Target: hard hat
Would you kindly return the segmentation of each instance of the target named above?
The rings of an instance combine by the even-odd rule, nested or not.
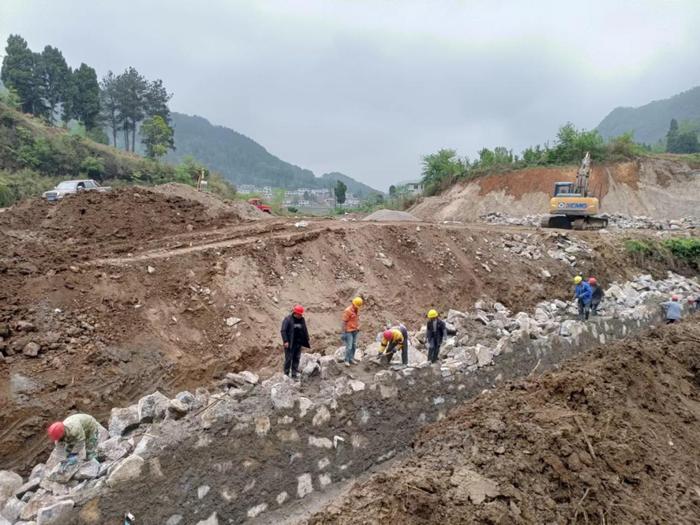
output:
[[[393,334],[392,330],[385,330],[383,334],[384,339],[388,341],[393,339]]]
[[[293,312],[294,314],[303,315],[305,310],[303,306],[298,304],[293,307]]]
[[[581,276],[580,275],[576,275],[578,276],[575,276],[573,281],[574,281],[575,284],[580,284],[582,281],[583,280]]]
[[[675,295],[673,295],[671,299],[673,300],[671,301],[679,301],[679,296]]]
[[[594,277],[590,277],[588,281],[590,285],[596,285],[597,283],[597,279]]]
[[[63,438],[65,432],[65,428],[63,423],[59,421],[53,423],[49,426],[47,431],[48,435],[52,441],[56,442]]]
[[[438,312],[434,309],[432,309],[428,311],[427,317],[430,319],[434,319],[438,317]]]
[[[355,307],[359,308],[363,306],[363,300],[361,297],[357,296],[352,301],[352,303]]]

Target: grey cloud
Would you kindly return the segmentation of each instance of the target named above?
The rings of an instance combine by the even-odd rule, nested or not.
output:
[[[133,65],[151,78],[160,77],[175,94],[171,107],[177,111],[195,113],[251,136],[280,157],[319,173],[336,170],[383,188],[395,181],[419,176],[421,155],[446,146],[472,156],[483,146],[507,145],[515,150],[553,138],[559,125],[567,121],[590,129],[616,105],[637,105],[690,88],[700,82],[695,64],[700,42],[694,35],[700,9],[694,2],[588,2],[584,9],[560,2],[538,2],[531,7],[519,2],[490,2],[479,4],[446,1],[441,3],[401,2],[178,2],[155,0],[132,6],[121,2],[3,0],[5,14],[0,17],[0,38],[4,41],[10,32],[21,33],[35,50],[48,43],[60,47],[71,64],[90,63],[101,74]]]

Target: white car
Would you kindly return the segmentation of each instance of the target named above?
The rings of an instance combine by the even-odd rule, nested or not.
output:
[[[60,183],[52,190],[43,193],[41,196],[49,201],[56,201],[61,199],[67,195],[84,191],[94,191],[105,192],[110,190],[110,187],[102,187],[95,181],[91,179],[80,180],[64,181]]]

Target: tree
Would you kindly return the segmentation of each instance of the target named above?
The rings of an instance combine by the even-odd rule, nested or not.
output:
[[[100,107],[100,91],[95,70],[82,62],[80,67],[73,72],[72,79],[73,90],[72,95],[71,116],[83,123],[87,131],[94,129],[99,123]]]
[[[111,70],[102,79],[100,83],[100,96],[101,116],[103,121],[110,127],[112,134],[112,146],[117,147],[117,132],[120,128],[120,120],[119,107],[117,78]]]
[[[597,160],[604,160],[606,152],[604,140],[596,130],[591,131],[577,130],[572,123],[568,123],[560,127],[557,137],[555,147],[548,152],[548,162],[556,164],[578,163],[585,156],[586,152],[590,153],[592,159]]]
[[[173,130],[160,115],[156,115],[142,122],[140,130],[142,143],[146,149],[146,156],[153,159],[157,159],[165,155],[169,149],[174,149],[174,139]]]
[[[129,67],[126,71],[117,77],[116,90],[116,95],[121,127],[124,132],[125,148],[128,151],[135,151],[135,137],[138,124],[142,121],[145,116],[145,101],[148,84],[145,78],[133,67]],[[129,147],[131,135],[131,148]]]
[[[459,158],[455,150],[451,149],[441,149],[437,153],[423,156],[422,180],[426,195],[432,195],[436,193],[443,182],[452,180],[464,174],[466,166],[464,161]]]
[[[37,115],[43,115],[47,112],[42,97],[41,88],[37,72],[37,63],[40,57],[29,49],[26,41],[20,35],[9,35],[0,73],[0,80],[10,89],[15,90],[21,101],[21,111]]]
[[[693,132],[683,132],[678,135],[676,143],[676,149],[675,153],[685,153],[687,154],[700,152],[700,144],[698,141],[697,133]]]
[[[54,124],[58,111],[63,112],[66,108],[66,100],[70,93],[71,76],[71,72],[60,50],[51,46],[46,45],[41,55],[41,59],[37,67],[37,72],[46,103],[48,120],[50,124]],[[68,120],[64,116],[61,120]]]
[[[389,193],[390,197],[395,197],[397,192],[397,189],[395,185],[391,185],[389,188]]]
[[[678,146],[679,127],[676,118],[671,119],[669,129],[666,136],[666,152],[677,152]]]
[[[168,103],[172,97],[172,93],[168,93],[161,80],[159,79],[148,83],[147,91],[145,92],[144,105],[145,114],[152,117],[157,115],[163,118],[166,124],[170,124],[170,109],[169,111]]]
[[[346,200],[347,185],[343,182],[341,180],[337,180],[335,185],[334,192],[337,204],[343,204]]]

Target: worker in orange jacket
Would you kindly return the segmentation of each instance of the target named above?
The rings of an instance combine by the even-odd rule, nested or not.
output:
[[[359,313],[360,309],[363,305],[363,299],[358,296],[352,300],[352,304],[343,311],[342,318],[342,339],[345,343],[346,347],[345,358],[345,366],[349,366],[356,363],[354,359],[357,343],[357,339],[359,332]]]

